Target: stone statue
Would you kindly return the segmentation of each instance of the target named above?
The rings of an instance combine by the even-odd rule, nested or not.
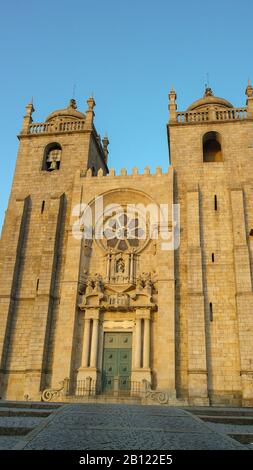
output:
[[[116,271],[119,273],[124,273],[125,271],[125,264],[122,258],[120,258],[117,262],[116,267]]]

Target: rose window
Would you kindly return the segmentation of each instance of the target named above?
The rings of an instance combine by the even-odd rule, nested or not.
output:
[[[121,213],[111,217],[104,222],[104,228],[103,232],[107,249],[112,249],[115,251],[137,250],[141,245],[145,239],[145,228],[141,225],[140,221],[137,217],[131,216],[125,213]]]

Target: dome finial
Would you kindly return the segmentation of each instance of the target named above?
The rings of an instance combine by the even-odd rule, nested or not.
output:
[[[206,97],[213,96],[213,92],[210,86],[205,85],[205,89],[204,98]]]
[[[68,107],[73,109],[77,109],[77,106],[76,101],[74,98],[70,99],[69,104],[69,105]]]

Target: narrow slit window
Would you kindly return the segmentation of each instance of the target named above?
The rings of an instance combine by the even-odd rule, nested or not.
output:
[[[209,304],[210,321],[211,323],[213,320],[213,306],[211,301]]]
[[[43,199],[41,207],[41,214],[43,214],[45,207],[45,202]]]
[[[41,280],[37,279],[36,291],[38,291],[39,287],[39,283],[40,281]]]
[[[218,202],[217,195],[215,195],[214,198],[214,210],[217,211],[218,209]]]
[[[212,253],[212,263],[214,263],[214,253]]]

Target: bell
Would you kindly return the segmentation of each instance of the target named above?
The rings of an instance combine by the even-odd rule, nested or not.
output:
[[[54,160],[53,160],[50,165],[49,170],[56,170],[57,168],[57,162]]]

